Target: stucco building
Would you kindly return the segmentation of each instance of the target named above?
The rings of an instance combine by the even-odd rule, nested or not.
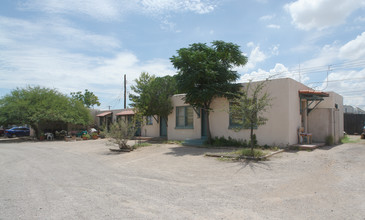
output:
[[[311,133],[313,142],[325,142],[325,138],[331,135],[336,142],[343,136],[343,97],[334,92],[322,92],[316,91],[290,78],[283,79],[276,79],[268,81],[265,88],[272,99],[271,106],[265,114],[268,119],[266,124],[258,127],[255,132],[259,144],[279,145],[284,147],[290,145],[297,144],[299,140],[298,133],[301,127],[304,129],[304,133]],[[172,101],[174,108],[171,114],[165,119],[152,120],[152,122],[142,127],[142,136],[148,136],[152,137],[165,136],[170,140],[183,140],[204,139],[206,135],[206,114],[201,110],[194,109],[183,101],[185,94],[179,94],[172,97]],[[210,129],[212,137],[220,137],[249,140],[249,129],[243,129],[237,132],[232,127],[232,122],[229,112],[230,101],[224,98],[215,98],[211,105],[212,111],[209,115]]]

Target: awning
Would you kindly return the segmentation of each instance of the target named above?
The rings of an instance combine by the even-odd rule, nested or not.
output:
[[[302,108],[302,106],[300,103],[300,110],[302,114],[303,112],[303,110],[307,110],[307,115],[314,109],[319,105],[319,103],[323,101],[324,99],[324,97],[329,97],[329,93],[324,92],[320,91],[310,90],[300,90],[298,91],[299,93],[300,101],[305,100],[306,100],[306,105],[305,109]],[[311,105],[313,104],[314,106]]]
[[[116,113],[116,116],[120,116],[133,115],[135,114],[133,110],[125,110],[123,111],[122,111],[118,113]]]
[[[329,94],[325,92],[312,90],[299,90],[299,94],[302,96],[309,97],[316,97],[314,96],[321,97],[329,97]]]
[[[112,114],[112,112],[110,111],[106,112],[104,112],[97,115],[95,116],[98,117],[102,117],[106,116],[110,114]]]

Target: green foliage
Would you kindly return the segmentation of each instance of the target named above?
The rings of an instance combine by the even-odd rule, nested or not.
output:
[[[81,91],[75,92],[73,92],[70,94],[73,99],[80,101],[85,105],[85,107],[89,108],[95,105],[100,106],[100,103],[98,98],[94,93],[89,91],[86,88],[84,93],[83,95]]]
[[[166,140],[161,142],[164,144],[176,144],[180,145],[184,142],[180,140]]]
[[[243,147],[248,147],[248,144],[246,140],[237,139],[239,140],[233,139],[229,136],[227,140],[224,136],[221,137],[216,137],[212,139],[211,144],[211,145],[216,146],[226,146]]]
[[[110,130],[107,134],[107,137],[110,137],[109,144],[113,145],[117,145],[120,149],[133,149],[128,145],[127,144],[128,140],[129,140],[133,137],[135,133],[137,128],[136,129],[135,123],[129,123],[123,120],[118,121],[120,122],[116,122],[111,125]]]
[[[133,149],[137,149],[137,148],[150,146],[153,144],[149,143],[143,142],[145,143],[138,143],[134,145],[133,144]]]
[[[327,135],[329,136],[326,136],[325,140],[325,144],[328,146],[330,146],[334,145],[334,139],[332,135]]]
[[[98,136],[99,135],[95,132],[94,131],[91,135],[93,138]]]
[[[87,125],[91,123],[92,119],[88,109],[83,106],[81,102],[72,99],[54,89],[45,88],[37,86],[33,88],[29,86],[25,88],[18,88],[14,90],[9,94],[0,99],[0,124],[4,125],[15,124],[30,124],[35,130],[38,137],[39,133],[38,128],[41,123],[54,122],[61,122],[74,124]]]
[[[351,138],[347,135],[346,135],[339,141],[342,143],[357,143],[361,140],[359,138],[355,139],[349,139]]]
[[[130,99],[133,103],[130,105],[133,107],[143,116],[153,116],[158,115],[158,116],[167,118],[168,115],[172,112],[173,108],[170,98],[173,95],[177,93],[177,88],[176,81],[175,77],[168,76],[162,77],[155,77],[154,75],[150,76],[148,73],[142,72],[138,80],[136,78],[136,85],[130,87],[135,94],[130,94]]]
[[[102,130],[99,134],[99,137],[103,139],[104,138],[106,137],[106,133],[103,131]]]
[[[246,84],[245,89],[240,95],[239,97],[232,99],[233,104],[230,108],[230,114],[235,116],[235,123],[239,124],[240,126],[235,127],[235,130],[238,131],[244,128],[250,128],[250,145],[252,150],[257,145],[257,141],[256,136],[253,132],[254,129],[262,125],[266,124],[268,119],[262,115],[271,105],[270,103],[272,99],[267,92],[262,91],[265,87],[267,81],[262,82],[257,82],[255,86],[252,86],[252,83],[250,82]]]
[[[178,70],[177,79],[177,85],[181,93],[186,93],[185,102],[188,103],[196,109],[201,108],[207,111],[207,132],[208,142],[211,140],[209,124],[209,117],[210,105],[213,99],[217,97],[221,97],[232,98],[239,91],[240,85],[235,83],[239,78],[239,74],[232,69],[235,67],[245,65],[247,62],[247,57],[244,56],[240,50],[238,45],[231,43],[227,43],[223,41],[214,41],[211,46],[201,43],[192,44],[187,48],[182,48],[177,51],[178,55],[171,58],[170,59],[174,67]]]
[[[250,148],[245,148],[238,150],[236,153],[243,156],[253,157],[258,158],[263,156],[266,154],[260,149],[255,149],[251,150]]]
[[[86,139],[90,139],[92,137],[88,134],[84,134],[83,133],[82,138]]]

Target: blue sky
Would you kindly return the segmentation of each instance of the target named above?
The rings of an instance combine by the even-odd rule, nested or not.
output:
[[[237,68],[241,76],[241,81],[264,79],[268,77],[291,77],[318,90],[334,91],[344,96],[344,103],[365,108],[365,19],[365,0],[308,0],[286,1],[254,0],[133,0],[2,0],[0,10],[0,96],[7,94],[14,88],[29,85],[39,85],[56,89],[66,94],[87,89],[94,92],[99,98],[102,104],[99,108],[123,108],[123,75],[127,73],[128,89],[143,71],[159,76],[172,75],[176,72],[169,60],[179,48],[186,47],[193,43],[209,43],[215,40],[221,40],[238,44],[249,60],[246,66]]]

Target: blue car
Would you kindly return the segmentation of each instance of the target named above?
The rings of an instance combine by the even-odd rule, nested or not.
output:
[[[8,137],[11,138],[9,137],[25,136],[29,136],[30,134],[30,129],[25,127],[13,127],[13,128],[5,130],[4,134]]]

